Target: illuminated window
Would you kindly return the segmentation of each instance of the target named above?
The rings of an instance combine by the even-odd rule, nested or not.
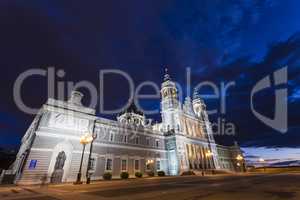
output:
[[[122,171],[126,171],[127,169],[127,160],[122,160],[121,163],[121,169]]]

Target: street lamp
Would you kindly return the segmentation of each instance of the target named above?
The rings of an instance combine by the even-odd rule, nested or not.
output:
[[[264,165],[265,161],[263,158],[259,158],[259,162],[263,164],[262,165],[265,173],[266,170],[265,165],[265,163]]]
[[[205,155],[207,158],[209,162],[209,166],[210,164],[211,165],[211,160],[210,160],[213,155],[213,154],[209,149],[205,154]],[[211,166],[210,166],[210,167],[211,167]]]
[[[239,154],[236,158],[238,161],[242,161],[244,158]]]
[[[146,164],[151,164],[155,162],[152,160],[147,160]]]
[[[85,148],[88,143],[92,142],[93,138],[90,134],[86,134],[80,137],[80,144],[84,145],[83,146],[83,149],[81,158],[80,167],[77,175],[77,179],[75,183],[73,184],[82,184],[81,180],[81,176],[82,166],[84,154]]]
[[[92,161],[91,157],[92,153],[93,145],[94,140],[97,138],[97,134],[94,134],[92,137],[92,139],[90,147],[90,151],[88,161],[88,165],[86,173],[87,180],[86,181],[87,184],[90,184],[91,176],[90,170],[91,168],[91,161]]]
[[[241,171],[241,163],[239,162],[243,161],[244,157],[243,159],[243,155],[242,157],[239,153],[239,155],[237,155],[236,160],[238,161],[237,164],[237,165],[240,169]],[[244,165],[243,164],[243,166],[244,166]]]
[[[213,156],[213,154],[209,149],[205,154],[205,156],[209,158],[209,157]]]

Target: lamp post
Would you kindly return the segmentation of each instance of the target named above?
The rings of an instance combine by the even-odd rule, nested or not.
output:
[[[241,163],[239,162],[242,162],[244,159],[242,155],[241,157],[240,153],[236,158],[237,162],[237,166],[241,169],[239,170],[242,171],[241,167]],[[243,164],[243,166],[244,166],[244,165]],[[243,170],[244,170],[244,169],[243,168]]]
[[[259,158],[259,162],[263,164],[262,165],[264,170],[264,172],[266,172],[266,168],[264,162],[265,164],[265,160],[263,158]]]
[[[211,160],[210,160],[213,155],[213,154],[209,149],[205,154],[205,156],[210,164],[208,165],[211,165]]]
[[[94,134],[92,137],[92,139],[90,147],[90,151],[88,161],[88,165],[86,173],[87,180],[86,181],[87,184],[90,184],[91,175],[89,171],[91,168],[91,159],[92,161],[91,156],[93,147],[93,143],[96,138],[97,138],[97,134]]]
[[[213,154],[209,149],[205,154],[206,157],[211,157]]]
[[[83,149],[81,157],[80,165],[79,170],[77,175],[77,179],[75,183],[73,184],[82,184],[81,177],[82,166],[84,154],[85,149],[86,145],[92,141],[93,139],[93,137],[91,135],[87,134],[86,134],[80,137],[80,144],[84,145],[83,146]]]
[[[209,150],[208,150],[205,155],[205,156],[210,158],[212,155],[213,157],[213,153]]]

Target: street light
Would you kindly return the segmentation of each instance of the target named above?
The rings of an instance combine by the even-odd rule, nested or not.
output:
[[[240,168],[241,168],[241,163],[240,162],[243,161],[244,158],[243,158],[243,156],[241,156],[240,154],[239,155],[237,155],[236,159],[238,162],[237,162],[237,166]],[[244,166],[244,165],[243,166]],[[244,168],[244,167],[243,167]],[[241,170],[241,169],[240,170]],[[243,170],[244,170],[244,169]]]
[[[239,154],[236,158],[238,161],[242,161],[244,158]]]
[[[155,162],[151,159],[152,160],[147,160],[146,164],[151,164]]]
[[[209,164],[210,169],[211,167],[211,160],[210,160],[213,155],[213,154],[209,149],[205,154],[206,158],[207,157]],[[215,172],[213,171],[212,171],[213,173]]]
[[[85,148],[88,143],[92,142],[93,138],[90,134],[86,133],[86,134],[80,137],[80,144],[84,145],[83,146],[83,149],[81,158],[80,167],[77,175],[77,179],[75,183],[73,184],[82,184],[81,180],[81,176],[82,166],[84,154]]]
[[[264,165],[265,161],[263,158],[259,158],[259,162],[263,164],[262,165],[265,173],[266,169],[265,164]]]
[[[213,156],[213,154],[209,149],[205,154],[205,156],[209,158],[209,157]]]
[[[92,135],[92,139],[90,147],[90,151],[88,159],[88,165],[86,173],[87,180],[86,181],[87,184],[90,184],[91,176],[90,170],[91,168],[91,161],[92,161],[91,157],[92,153],[93,145],[94,140],[97,138],[97,134],[93,134],[95,135]]]

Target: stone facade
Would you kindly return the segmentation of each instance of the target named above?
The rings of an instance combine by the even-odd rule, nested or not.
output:
[[[91,144],[86,145],[83,158],[82,171],[82,180],[86,180],[86,172],[90,173],[92,180],[101,179],[104,172],[111,172],[113,177],[120,178],[120,173],[126,171],[133,177],[136,172],[141,172],[146,175],[148,171],[163,171],[170,175],[177,175],[188,170],[219,170],[238,171],[236,157],[242,154],[238,146],[226,147],[217,145],[214,140],[211,128],[203,101],[196,94],[192,99],[188,96],[182,106],[178,99],[175,83],[170,78],[166,73],[161,90],[161,110],[162,122],[153,126],[133,104],[126,110],[118,116],[116,121],[97,117],[94,110],[81,105],[82,94],[74,91],[68,102],[50,99],[46,102],[37,114],[22,140],[22,144],[12,169],[16,175],[15,182],[19,184],[29,184],[55,182],[72,182],[76,180],[82,155],[83,147],[79,142],[81,136],[88,133],[96,137],[92,144],[92,149],[89,163],[89,156],[91,148]],[[88,162],[90,166],[87,171]]]

